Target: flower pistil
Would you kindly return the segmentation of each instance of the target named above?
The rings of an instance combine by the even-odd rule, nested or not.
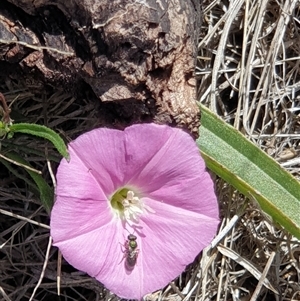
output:
[[[141,215],[147,211],[153,213],[155,212],[141,200],[142,199],[132,190],[127,188],[123,188],[115,192],[110,201],[112,207],[119,217],[126,221],[130,225],[135,224],[139,222],[140,215]]]

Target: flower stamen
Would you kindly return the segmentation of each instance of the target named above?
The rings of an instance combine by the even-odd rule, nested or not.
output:
[[[142,201],[142,199],[135,194],[131,189],[123,188],[114,194],[111,200],[111,204],[120,217],[124,219],[129,225],[137,224],[141,215],[145,213],[145,210],[149,212],[154,213],[154,211]]]

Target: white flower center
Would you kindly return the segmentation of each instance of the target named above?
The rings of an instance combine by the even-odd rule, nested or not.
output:
[[[145,212],[146,211],[148,211],[154,213],[154,211],[142,201],[139,197],[135,196],[134,192],[128,189],[127,196],[124,200],[123,198],[122,204],[124,208],[124,212],[123,212],[125,220],[130,224],[139,222],[139,216]]]
[[[147,212],[155,213],[155,211],[153,210],[143,202],[141,198],[140,198],[131,190],[126,188],[122,188],[116,192],[112,197],[110,202],[112,207],[119,217],[123,219],[131,226],[135,224],[139,223],[139,219],[141,215]]]

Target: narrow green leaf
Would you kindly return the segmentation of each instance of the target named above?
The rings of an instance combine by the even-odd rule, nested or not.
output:
[[[18,169],[14,167],[14,165],[2,158],[0,158],[0,163],[4,165],[10,172],[18,178],[24,181],[29,186],[30,186],[33,191],[33,192],[35,195],[39,195],[38,192],[38,190],[34,182],[23,174],[20,173]]]
[[[42,125],[33,124],[25,123],[17,123],[10,126],[10,132],[15,133],[23,133],[32,135],[44,138],[52,142],[60,154],[68,160],[69,156],[66,145],[65,144],[61,137],[55,132],[49,128],[46,127]]]
[[[264,211],[273,218],[274,221],[280,224],[296,237],[300,239],[300,183],[290,174],[286,171],[274,160],[243,136],[242,134],[219,118],[205,107],[201,105],[201,117],[200,138],[197,140],[200,150],[208,168],[218,175],[245,195],[256,200]]]
[[[4,139],[6,140],[1,141],[2,146],[4,146],[6,152],[16,151],[29,155],[35,155],[40,157],[41,158],[45,157],[45,152],[40,150],[39,148],[34,148],[26,146],[20,143],[20,144],[15,143],[15,141],[11,142],[12,141],[8,139]],[[49,159],[51,161],[58,163],[61,161],[61,156],[58,154],[60,153],[56,153],[52,155],[50,154],[48,154],[47,159]]]
[[[31,177],[36,185],[35,190],[37,186],[39,194],[40,199],[42,204],[47,212],[50,213],[51,209],[53,205],[54,198],[54,194],[53,190],[43,178],[42,176],[28,169],[24,168],[28,173]],[[8,168],[11,172],[31,186],[32,186],[33,183],[32,183],[27,179],[16,171],[16,169],[12,168],[11,163],[8,162],[3,159],[0,158],[0,162]],[[29,163],[16,153],[8,153],[4,154],[10,159],[15,161],[26,166],[27,166],[31,167]]]

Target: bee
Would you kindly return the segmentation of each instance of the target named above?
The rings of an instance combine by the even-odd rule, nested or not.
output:
[[[125,254],[124,255],[122,261],[125,257],[126,259],[125,265],[127,269],[132,270],[134,267],[137,261],[137,259],[139,252],[138,246],[137,241],[136,243],[137,238],[135,235],[131,234],[129,234],[126,241],[125,240],[124,248],[125,249],[121,251]]]

